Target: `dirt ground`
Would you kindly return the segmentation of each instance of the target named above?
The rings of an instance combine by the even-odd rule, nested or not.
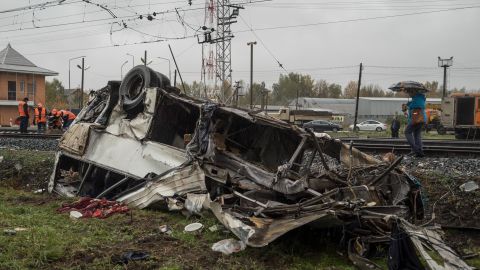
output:
[[[212,243],[235,236],[223,229],[213,232],[206,228],[221,224],[209,213],[202,217],[192,217],[188,219],[181,214],[154,210],[132,210],[127,214],[119,214],[103,220],[91,219],[71,220],[67,214],[58,214],[55,210],[64,202],[72,200],[45,193],[33,194],[46,187],[54,159],[54,152],[36,152],[0,150],[0,157],[4,157],[0,164],[0,229],[4,230],[19,227],[27,229],[14,235],[0,234],[0,269],[355,269],[348,260],[341,242],[341,232],[335,230],[321,231],[306,227],[290,232],[265,248],[248,248],[242,252],[227,256],[211,250]],[[480,240],[478,230],[480,223],[478,212],[480,193],[477,191],[465,194],[457,191],[458,181],[466,181],[466,179],[451,179],[430,175],[416,175],[421,181],[424,188],[427,206],[431,209],[436,201],[435,212],[437,218],[432,223],[453,227],[470,227],[470,229],[446,229],[447,243],[453,246],[460,254],[469,256],[478,255],[466,262],[480,268],[479,252]],[[143,251],[149,253],[149,259],[122,265],[114,263],[127,251]],[[184,225],[199,221],[206,227],[200,234],[193,235],[183,232]],[[385,267],[386,250],[380,250],[375,261]],[[162,234],[158,226],[168,224],[174,232],[170,235]]]

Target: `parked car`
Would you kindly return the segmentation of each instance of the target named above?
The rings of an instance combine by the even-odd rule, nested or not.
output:
[[[379,132],[384,131],[387,129],[387,125],[378,121],[374,120],[367,120],[357,124],[356,129],[356,131],[377,131]],[[354,125],[350,125],[348,129],[352,130],[354,129]]]
[[[339,124],[338,126],[338,124],[323,120],[315,120],[306,123],[302,126],[305,128],[310,128],[314,130],[314,132],[320,132],[331,131],[336,132],[343,129],[342,128]]]

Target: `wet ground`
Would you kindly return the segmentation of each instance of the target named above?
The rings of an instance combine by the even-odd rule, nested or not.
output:
[[[0,149],[0,217],[1,230],[16,226],[25,227],[32,233],[20,233],[14,236],[0,235],[0,269],[24,268],[47,269],[126,269],[121,265],[117,265],[112,262],[124,253],[132,250],[149,252],[150,259],[128,265],[128,269],[354,269],[344,253],[339,230],[320,231],[309,228],[295,230],[264,248],[248,248],[242,252],[229,256],[211,251],[211,245],[217,241],[234,236],[222,230],[211,232],[205,229],[201,234],[193,235],[183,233],[183,227],[191,222],[200,221],[208,227],[219,223],[209,213],[202,218],[188,219],[178,213],[155,211],[133,210],[131,215],[117,215],[104,220],[91,220],[71,221],[66,214],[57,214],[54,210],[67,200],[47,193],[33,194],[45,190],[54,160],[54,152]],[[459,185],[471,180],[480,182],[475,160],[424,159],[409,159],[403,164],[422,182],[429,218],[420,222],[444,226],[448,243],[464,256],[475,257],[467,263],[480,267],[478,256],[480,249],[480,214],[480,190],[465,192],[460,190]],[[174,232],[171,236],[159,233],[158,227],[164,224],[172,226]],[[381,249],[376,252],[380,264],[385,265],[386,251]],[[31,246],[32,235],[37,246]],[[436,218],[430,221],[433,212]]]

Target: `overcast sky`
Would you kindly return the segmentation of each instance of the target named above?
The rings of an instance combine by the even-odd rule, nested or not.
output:
[[[385,88],[395,82],[403,80],[442,81],[443,71],[437,67],[437,57],[454,57],[454,64],[449,75],[449,88],[465,86],[469,89],[480,89],[480,1],[476,0],[303,0],[297,1],[274,0],[246,4],[232,28],[235,37],[232,42],[232,56],[233,80],[244,80],[249,82],[250,52],[247,42],[258,41],[254,49],[254,82],[265,81],[268,87],[278,80],[279,75],[288,72],[298,72],[311,75],[315,80],[323,79],[345,86],[348,81],[358,79],[358,66],[361,61],[365,65],[363,84],[377,84]],[[47,7],[14,11],[7,10],[46,2],[50,0],[2,0],[0,16],[0,46],[4,47],[9,43],[37,65],[59,72],[58,78],[68,87],[69,58],[86,56],[86,89],[97,89],[105,85],[108,80],[120,79],[122,62],[129,61],[123,68],[124,75],[132,66],[132,58],[127,53],[135,55],[135,65],[139,64],[144,50],[148,50],[148,58],[154,62],[149,66],[168,76],[168,62],[156,57],[171,58],[168,48],[169,43],[172,47],[185,82],[200,81],[202,47],[197,42],[194,31],[205,24],[205,0],[192,0],[192,6],[185,0],[144,0],[90,1],[106,6],[117,18],[100,7],[77,0],[65,0],[61,6],[53,4]],[[71,82],[72,88],[80,85],[80,71],[76,66],[81,61],[71,60]],[[140,14],[160,13],[169,12],[155,16],[154,20],[138,19]],[[170,39],[165,41],[145,44],[165,37]],[[284,65],[285,71],[278,66],[277,60]],[[205,46],[204,50],[207,55],[210,47]],[[235,2],[250,2],[245,0],[235,0]],[[114,22],[123,23],[127,29]]]

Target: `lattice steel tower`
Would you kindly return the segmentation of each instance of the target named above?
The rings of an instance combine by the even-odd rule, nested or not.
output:
[[[220,97],[224,102],[226,89],[230,88],[232,84],[232,73],[231,50],[231,41],[233,37],[231,30],[231,24],[236,23],[235,19],[239,16],[239,9],[243,9],[242,6],[231,4],[229,0],[217,0],[217,27],[216,50],[216,79],[220,80],[221,86]]]

